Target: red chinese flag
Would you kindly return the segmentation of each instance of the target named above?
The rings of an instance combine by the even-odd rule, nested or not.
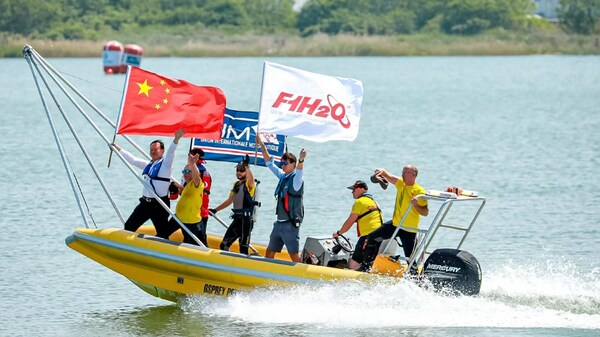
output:
[[[185,81],[172,79],[134,67],[130,67],[127,78],[121,108],[120,116],[117,126],[117,134],[171,136],[180,128],[185,128],[185,136],[206,139],[220,140],[224,117],[226,99],[222,90],[215,87],[197,86]]]

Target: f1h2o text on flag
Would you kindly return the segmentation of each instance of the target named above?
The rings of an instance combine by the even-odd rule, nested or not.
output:
[[[129,67],[121,107],[120,115],[117,125],[117,134],[172,136],[180,128],[184,128],[186,132],[186,137],[197,137],[205,139],[220,140],[226,102],[225,96],[222,90],[216,87],[198,86],[182,80],[172,79],[135,67]]]
[[[286,135],[317,142],[323,142],[333,140],[342,140],[353,141],[358,134],[363,92],[362,82],[355,79],[330,76],[310,72],[270,62],[265,62],[264,68],[259,121],[259,131]]]

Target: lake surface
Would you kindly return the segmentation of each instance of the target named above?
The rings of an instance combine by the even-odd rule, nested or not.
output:
[[[66,247],[63,239],[83,224],[27,63],[24,59],[0,59],[0,130],[5,171],[0,177],[3,196],[0,211],[0,299],[0,336],[317,336],[363,336],[376,334],[418,336],[598,336],[600,332],[600,131],[600,57],[556,56],[515,57],[220,58],[143,58],[142,68],[197,84],[219,86],[226,93],[230,109],[258,110],[263,60],[271,61],[319,73],[360,79],[365,89],[359,136],[354,142],[314,143],[291,138],[288,149],[297,153],[303,147],[309,152],[305,165],[306,220],[301,229],[301,243],[308,236],[328,235],[339,228],[350,212],[353,199],[346,187],[358,179],[366,180],[375,168],[383,167],[399,175],[406,162],[419,166],[418,182],[427,189],[442,189],[451,184],[477,191],[489,201],[463,248],[476,256],[484,272],[481,296],[449,298],[427,292],[406,281],[387,281],[372,285],[348,283],[287,289],[264,289],[243,293],[226,299],[194,296],[177,305],[147,295],[123,277]],[[52,59],[48,60],[113,121],[117,118],[125,76],[104,76],[99,52],[98,59]],[[108,148],[65,100],[61,101],[125,218],[137,203],[142,187],[116,156],[107,169]],[[81,155],[76,152],[73,137],[65,131],[61,135],[95,223],[100,227],[122,226]],[[267,242],[274,216],[274,177],[264,168],[257,168],[263,205],[253,233],[253,242]],[[214,181],[212,204],[224,201],[234,178],[234,164],[208,162]],[[369,189],[382,207],[386,220],[392,215],[395,190]],[[186,139],[178,150],[175,168],[184,166]],[[111,138],[115,130],[94,116],[100,128]],[[215,220],[209,220],[209,231],[222,234],[223,230]],[[144,149],[153,138],[134,137]],[[54,114],[59,130],[66,131],[65,123]]]

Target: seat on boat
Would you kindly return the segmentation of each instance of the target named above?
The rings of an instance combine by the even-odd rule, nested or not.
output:
[[[386,255],[390,256],[395,255],[398,247],[398,245],[396,242],[392,242],[389,246],[387,250],[384,249],[388,246],[388,243],[393,239],[385,239],[387,240],[383,240],[380,246],[378,254]]]

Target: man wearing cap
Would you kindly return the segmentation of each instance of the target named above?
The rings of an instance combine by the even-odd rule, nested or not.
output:
[[[364,254],[365,242],[367,235],[374,231],[382,225],[383,220],[381,211],[371,195],[367,193],[368,189],[368,185],[363,181],[358,180],[352,185],[346,188],[352,190],[353,199],[356,199],[352,207],[351,213],[340,229],[332,234],[334,238],[347,232],[356,221],[357,225],[357,235],[359,238],[355,246],[355,249],[349,262],[349,269],[356,270],[360,268],[364,258]]]
[[[125,223],[123,229],[134,232],[147,220],[151,219],[154,226],[159,237],[167,238],[169,212],[157,201],[156,195],[168,206],[170,206],[169,192],[170,178],[172,171],[173,161],[178,142],[185,132],[183,128],[181,128],[175,132],[173,141],[165,153],[163,141],[157,140],[153,141],[150,145],[150,154],[151,160],[142,159],[134,156],[114,143],[112,145],[124,158],[128,163],[139,168],[143,169],[142,176],[147,183],[144,187],[143,192],[143,196],[139,199],[140,203],[136,207]]]
[[[420,216],[428,216],[428,205],[426,200],[416,198],[417,195],[426,194],[425,188],[416,183],[416,178],[418,174],[418,168],[412,165],[407,165],[403,167],[402,178],[391,174],[386,169],[379,169],[375,170],[375,174],[382,177],[395,186],[397,190],[393,219],[384,223],[380,228],[372,232],[367,238],[367,243],[364,254],[364,262],[360,270],[369,270],[377,254],[382,241],[391,238],[396,229],[410,205],[413,205],[397,235],[401,240],[405,256],[410,259],[414,246],[416,234],[420,220]]]
[[[192,155],[191,152],[188,156],[188,160],[187,164],[182,171],[183,177],[183,186],[176,182],[174,183],[181,192],[181,197],[176,206],[175,215],[188,230],[182,228],[183,240],[184,243],[199,245],[188,232],[189,231],[200,240],[200,225],[201,221],[200,210],[202,205],[204,184],[200,178],[200,173],[196,164],[199,158],[198,154]],[[173,216],[168,223],[167,238],[181,226]]]
[[[194,155],[198,154],[197,166],[199,170],[201,179],[204,185],[203,196],[202,204],[200,212],[202,219],[200,223],[200,241],[207,245],[207,225],[209,214],[210,191],[212,186],[212,179],[210,174],[206,168],[203,164],[207,162],[204,159],[204,152],[200,147],[195,147],[190,150],[190,154]]]
[[[251,232],[253,228],[253,224],[252,217],[254,209],[254,204],[255,182],[249,163],[250,160],[247,154],[243,161],[236,165],[236,176],[237,180],[234,184],[229,194],[228,198],[215,208],[209,210],[214,214],[232,204],[232,222],[226,232],[220,245],[220,249],[227,251],[234,242],[239,239],[240,247],[240,252],[247,255],[249,251]]]
[[[273,258],[276,252],[280,252],[285,245],[292,261],[297,262],[301,261],[299,254],[299,228],[303,219],[304,214],[303,199],[304,184],[303,177],[303,164],[307,153],[303,148],[299,155],[298,164],[296,164],[296,157],[293,153],[286,152],[282,155],[281,164],[281,168],[276,167],[265,146],[259,135],[256,135],[256,143],[261,147],[263,158],[266,165],[279,180],[275,193],[277,201],[276,211],[277,219],[274,223],[266,253],[266,257]]]

